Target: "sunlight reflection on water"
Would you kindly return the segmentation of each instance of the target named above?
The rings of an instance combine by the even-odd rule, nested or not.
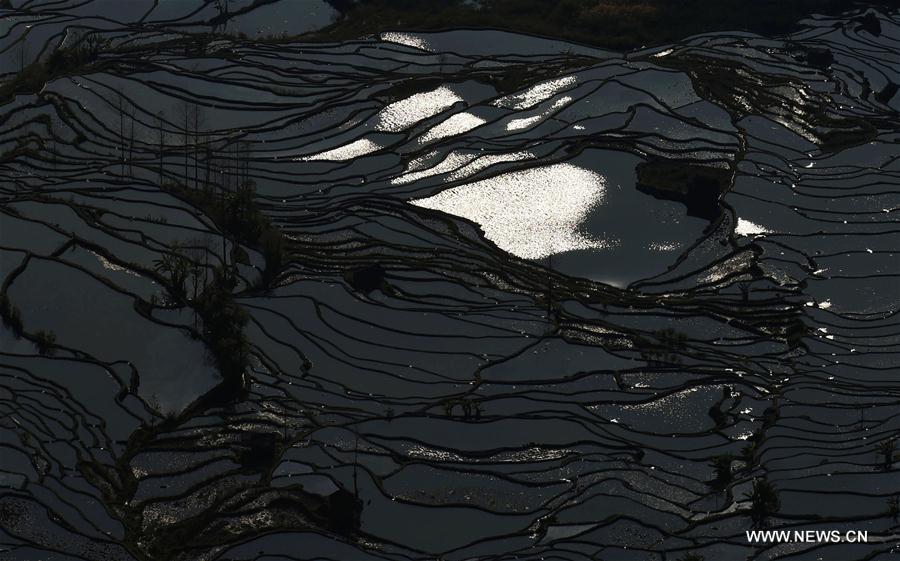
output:
[[[381,34],[380,38],[384,41],[400,44],[426,51],[430,51],[431,50],[429,45],[423,38],[404,33],[396,32],[386,32]]]
[[[441,112],[454,104],[464,100],[457,93],[444,85],[428,92],[418,93],[404,99],[391,103],[377,115],[375,128],[380,131],[395,132],[401,131]]]
[[[308,156],[294,158],[299,161],[325,160],[338,161],[345,161],[379,150],[382,146],[372,141],[364,138],[332,149]]]
[[[419,142],[424,143],[464,133],[477,127],[485,123],[487,121],[470,113],[456,113],[439,124],[433,127],[420,137]]]
[[[608,247],[609,242],[586,235],[579,228],[590,210],[603,201],[605,190],[605,179],[595,172],[567,163],[562,163],[549,166],[516,171],[446,190],[431,197],[412,201],[414,205],[441,211],[466,218],[480,224],[486,236],[502,249],[522,258],[536,259],[571,250]]]
[[[574,85],[577,81],[576,76],[565,76],[560,78],[539,83],[521,92],[501,98],[494,102],[495,106],[517,109],[528,109],[549,98],[566,87]]]

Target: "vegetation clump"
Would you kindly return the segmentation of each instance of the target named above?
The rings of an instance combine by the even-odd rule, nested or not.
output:
[[[715,456],[712,460],[711,465],[715,472],[715,478],[709,483],[713,487],[719,489],[723,488],[731,482],[733,476],[731,467],[734,457],[727,454]]]
[[[408,0],[328,0],[343,16],[334,25],[308,35],[322,40],[351,39],[392,29],[431,31],[464,27],[489,28],[554,37],[615,49],[631,49],[668,43],[696,34],[724,30],[739,30],[776,35],[792,31],[798,21],[812,13],[835,14],[854,8],[854,0],[794,0],[790,2],[767,0],[748,2],[741,0],[721,0],[714,2],[698,0],[565,0],[550,3],[543,0],[453,0],[437,3]]]
[[[20,312],[11,302],[6,293],[0,294],[0,316],[4,325],[11,329],[16,338],[21,337],[24,327]]]
[[[232,400],[246,385],[244,374],[249,366],[250,345],[243,331],[250,318],[237,302],[233,291],[238,282],[234,262],[247,260],[238,247],[242,244],[259,248],[265,259],[266,265],[262,275],[262,284],[267,287],[274,279],[283,265],[285,248],[281,233],[260,210],[255,202],[255,184],[249,180],[243,182],[238,190],[222,192],[208,187],[193,189],[175,184],[164,184],[164,189],[185,200],[205,213],[230,237],[238,242],[233,245],[231,264],[223,253],[222,264],[213,271],[211,282],[206,282],[206,269],[186,254],[186,248],[177,244],[156,262],[155,269],[164,276],[170,297],[176,303],[190,305],[202,322],[203,338],[224,381],[207,397],[207,401],[223,402]],[[193,289],[189,294],[188,281],[194,278]]]
[[[878,452],[882,459],[881,464],[882,469],[886,471],[891,469],[895,461],[896,443],[896,439],[891,438],[881,442],[877,446]]]
[[[636,169],[638,190],[663,200],[670,200],[682,203],[686,206],[688,215],[713,220],[718,217],[721,211],[719,201],[722,194],[731,186],[731,170],[669,161],[650,161],[639,164]]]
[[[162,257],[154,262],[154,267],[156,271],[165,275],[168,280],[168,290],[174,301],[179,302],[185,300],[187,296],[185,286],[186,281],[192,265],[190,260],[180,252],[180,246],[175,244],[172,251],[163,254]]]
[[[244,372],[249,366],[249,343],[243,331],[248,321],[248,315],[236,302],[233,292],[236,282],[234,272],[230,267],[224,264],[214,270],[212,281],[201,286],[198,282],[200,267],[184,254],[184,248],[176,244],[173,250],[156,261],[156,270],[162,274],[172,302],[182,305],[190,305],[202,322],[202,337],[223,379],[219,392],[232,397],[244,387]],[[185,284],[190,275],[195,279],[193,292],[189,296]]]
[[[25,335],[24,324],[20,311],[14,306],[6,293],[0,294],[0,318],[3,324],[12,331],[14,336],[18,339]],[[56,334],[50,330],[39,330],[32,336],[28,336],[33,342],[39,353],[44,356],[51,356],[55,354]]]
[[[758,478],[753,481],[751,493],[745,496],[751,503],[749,513],[755,525],[760,526],[765,525],[768,518],[777,513],[780,509],[780,501],[777,490],[766,478]]]
[[[252,180],[245,180],[235,192],[221,192],[212,188],[193,189],[180,185],[168,184],[165,188],[204,212],[208,216],[224,231],[231,237],[245,245],[256,248],[262,253],[266,263],[262,276],[263,285],[267,286],[274,280],[284,263],[286,248],[281,230],[270,221],[260,209],[255,201],[256,185]]]
[[[344,275],[345,281],[358,291],[365,294],[368,294],[377,289],[381,288],[384,284],[386,271],[380,264],[376,263],[350,270]]]
[[[204,338],[222,376],[229,394],[233,394],[244,387],[244,373],[249,366],[249,343],[243,331],[250,317],[237,303],[232,292],[234,281],[229,273],[220,269],[216,271],[214,282],[207,286],[194,302],[194,308],[203,321]]]
[[[635,345],[640,351],[642,357],[652,364],[659,365],[671,365],[680,364],[682,360],[680,353],[688,339],[686,335],[671,328],[668,328],[651,332],[651,337],[636,336]]]
[[[93,34],[89,34],[83,37],[72,46],[58,48],[44,60],[37,60],[25,65],[25,50],[20,51],[20,70],[12,79],[0,84],[0,100],[9,99],[19,93],[38,93],[46,83],[55,78],[78,70],[97,61],[99,56],[106,46],[106,42]],[[18,48],[24,49],[24,44]]]
[[[25,334],[24,327],[24,323],[20,311],[14,306],[6,293],[0,293],[0,317],[4,326],[10,329],[16,338],[20,338]],[[53,331],[47,330],[39,330],[29,337],[33,342],[39,353],[44,356],[52,356],[55,352],[56,335]]]
[[[56,335],[52,331],[46,330],[40,330],[35,333],[34,337],[35,341],[34,341],[39,353],[45,356],[52,356],[55,352],[54,347],[56,340]]]

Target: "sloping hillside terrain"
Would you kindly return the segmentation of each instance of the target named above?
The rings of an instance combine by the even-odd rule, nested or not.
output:
[[[334,21],[333,7],[312,2],[300,29],[277,1],[219,22],[213,3],[61,1],[12,3],[0,13],[0,556],[12,560],[589,560],[890,560],[898,533],[900,394],[898,371],[900,156],[900,13],[873,10],[804,19],[793,34],[773,38],[742,32],[712,32],[663,46],[620,52],[498,30],[398,31],[341,41],[292,37]],[[868,530],[869,544],[751,544],[744,530],[758,528]]]

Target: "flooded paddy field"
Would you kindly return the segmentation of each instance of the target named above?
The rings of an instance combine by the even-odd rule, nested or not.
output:
[[[900,13],[874,10],[805,19],[794,34],[777,38],[718,32],[624,53],[503,31],[385,32],[377,36],[336,42],[278,39],[328,25],[336,16],[329,3],[233,2],[229,18],[204,2],[11,2],[0,19],[0,560],[286,560],[885,560],[895,558],[900,531],[900,353],[900,117]],[[868,531],[868,543],[747,543],[746,529]]]

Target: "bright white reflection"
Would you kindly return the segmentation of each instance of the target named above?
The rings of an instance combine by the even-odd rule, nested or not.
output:
[[[608,247],[609,243],[579,231],[579,227],[591,209],[602,202],[605,191],[605,180],[600,174],[567,163],[562,163],[544,167],[516,171],[446,190],[428,198],[411,201],[414,205],[437,210],[472,220],[480,225],[488,238],[504,250],[525,259],[536,259],[571,250]]]
[[[301,161],[322,160],[339,161],[343,161],[351,159],[376,151],[382,146],[368,139],[360,139],[330,150],[307,156],[300,157],[294,159]]]
[[[735,233],[739,235],[750,236],[770,234],[771,231],[746,219],[738,218],[738,220],[735,229]]]
[[[680,244],[676,242],[654,242],[648,245],[648,249],[655,251],[674,251],[680,248]]]
[[[477,127],[485,123],[485,120],[470,113],[464,112],[455,114],[439,124],[430,129],[420,137],[419,142],[424,143],[464,133]]]
[[[469,164],[450,174],[447,179],[450,181],[462,179],[473,175],[482,170],[499,163],[519,161],[531,159],[535,157],[533,153],[526,151],[521,151],[517,152],[500,154],[491,154],[479,157],[474,161]]]
[[[426,41],[420,37],[418,37],[404,33],[392,32],[381,33],[380,39],[384,41],[400,44],[426,51],[430,51],[430,47]]]
[[[110,261],[103,256],[97,253],[91,252],[98,260],[104,268],[115,272],[119,272],[128,274],[137,277],[142,276],[132,270],[118,265]]]
[[[438,164],[429,168],[423,169],[418,169],[421,163],[417,160],[410,162],[408,169],[413,170],[393,179],[391,184],[406,184],[423,178],[450,172],[461,167],[475,158],[475,155],[470,153],[451,152]]]
[[[513,119],[507,124],[506,129],[508,131],[519,130],[527,128],[540,121],[545,117],[572,101],[572,97],[568,96],[563,96],[554,102],[551,107],[550,107],[541,114],[529,117]]]
[[[415,94],[407,98],[392,103],[379,112],[376,118],[375,128],[380,131],[399,132],[417,123],[422,120],[440,113],[457,102],[462,101],[461,97],[448,87],[442,86],[432,91]]]
[[[418,158],[409,163],[406,173],[393,179],[391,184],[404,184],[428,177],[448,173],[446,180],[451,181],[459,180],[471,176],[484,169],[495,164],[531,159],[535,157],[531,152],[524,151],[500,154],[491,154],[480,156],[476,154],[453,151],[437,164],[422,170],[422,163]]]
[[[506,127],[507,131],[519,130],[527,128],[532,125],[536,123],[542,119],[541,115],[531,117],[514,119],[509,122]]]
[[[539,83],[522,92],[510,95],[497,99],[494,103],[496,106],[514,109],[526,109],[532,107],[545,100],[548,99],[567,86],[574,85],[577,79],[573,76],[567,76]]]

